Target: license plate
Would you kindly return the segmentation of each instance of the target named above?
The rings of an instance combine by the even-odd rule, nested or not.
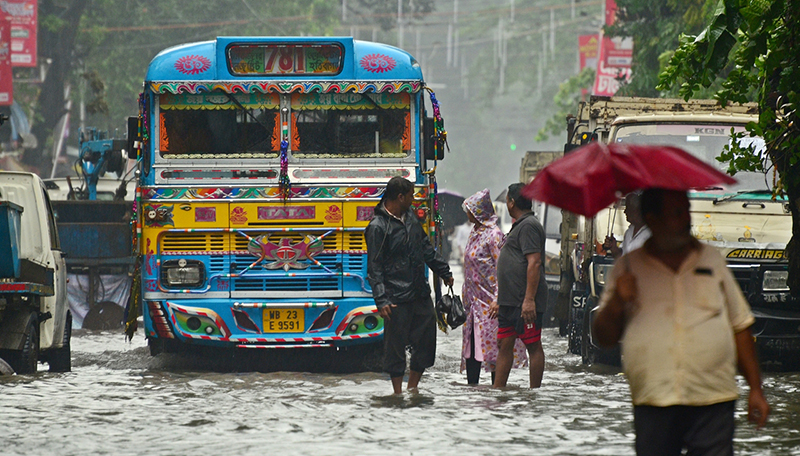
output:
[[[264,333],[294,333],[303,332],[304,328],[304,311],[301,309],[265,309],[263,315]]]

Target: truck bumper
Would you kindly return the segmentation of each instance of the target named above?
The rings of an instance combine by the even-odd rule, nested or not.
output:
[[[761,364],[765,369],[792,370],[800,369],[800,314],[794,312],[790,313],[786,312],[768,311],[754,307],[752,310],[756,320],[752,328],[753,335]]]

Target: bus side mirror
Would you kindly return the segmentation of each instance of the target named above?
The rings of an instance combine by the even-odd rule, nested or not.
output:
[[[126,149],[129,159],[137,159],[136,150],[141,146],[142,158],[142,171],[145,175],[149,174],[149,156],[147,150],[142,143],[142,136],[139,130],[139,117],[128,117],[127,122],[127,140]]]
[[[138,117],[127,117],[127,138],[126,151],[130,159],[136,159],[135,151],[136,151],[137,142],[141,141],[141,138],[139,134],[139,124]]]
[[[444,144],[439,142],[437,151],[437,141],[435,133],[434,120],[432,117],[425,117],[423,120],[424,156],[426,160],[442,160],[444,157]],[[438,152],[434,158],[434,151]]]

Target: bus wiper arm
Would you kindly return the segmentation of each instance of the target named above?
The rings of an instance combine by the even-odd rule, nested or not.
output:
[[[227,92],[223,92],[230,101],[240,109],[244,111],[249,117],[261,126],[262,126],[267,133],[270,134],[272,133],[272,130],[262,121],[254,116],[251,111],[247,109],[231,94]]]

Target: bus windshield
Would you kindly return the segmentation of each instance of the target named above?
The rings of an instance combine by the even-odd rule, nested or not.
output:
[[[731,144],[731,127],[736,133],[746,131],[742,125],[707,124],[671,123],[623,125],[617,129],[614,141],[621,143],[658,145],[666,145],[681,148],[696,157],[724,172],[727,170],[727,164],[716,160],[726,145]],[[769,191],[770,189],[764,174],[756,172],[739,172],[734,176],[738,183],[724,189],[727,191]],[[751,146],[769,162],[769,158],[765,152],[765,147],[763,139],[746,136],[739,140],[742,146]],[[764,169],[770,166],[767,162]]]
[[[217,159],[222,158],[276,158],[280,152],[281,134],[280,100],[291,104],[291,117],[289,149],[292,155],[301,158],[404,158],[411,152],[411,106],[409,93],[345,93],[341,94],[309,93],[287,95],[254,93],[233,95],[222,92],[211,92],[199,94],[161,94],[159,100],[161,131],[159,150],[163,158]]]
[[[160,153],[164,158],[190,158],[194,159],[213,158],[277,158],[280,145],[279,136],[279,96],[275,94],[266,94],[256,93],[231,95],[223,92],[211,92],[196,94],[161,94],[159,100],[161,132],[158,144]]]
[[[333,94],[311,93],[299,94],[291,94],[292,122],[293,136],[292,155],[307,158],[341,158],[406,157],[411,151],[410,118],[410,96],[406,93],[366,93],[362,94],[356,93]]]

